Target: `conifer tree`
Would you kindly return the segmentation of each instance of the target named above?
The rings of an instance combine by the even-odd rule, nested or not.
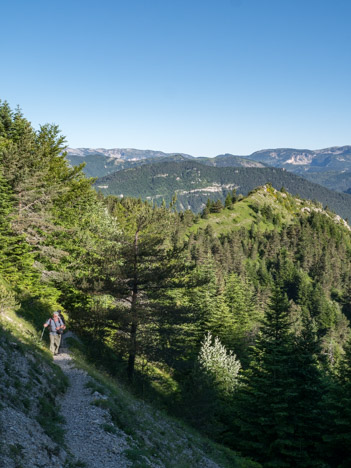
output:
[[[253,360],[243,377],[243,384],[235,398],[236,414],[236,423],[239,428],[239,445],[245,454],[253,457],[266,466],[295,466],[318,467],[324,464],[321,453],[322,437],[325,430],[325,419],[323,415],[322,397],[325,389],[319,365],[320,348],[313,323],[306,320],[300,335],[295,338],[291,331],[288,299],[281,289],[275,286],[270,305],[265,314],[260,335],[253,350]]]
[[[325,404],[327,410],[328,424],[324,437],[326,447],[322,447],[331,466],[346,468],[351,465],[351,453],[350,449],[351,445],[351,349],[351,340],[350,338],[345,348],[345,353],[338,366],[338,373],[336,379],[330,387],[329,392],[324,399],[323,403]]]
[[[29,246],[26,243],[24,237],[15,233],[11,227],[11,221],[13,217],[14,205],[14,198],[9,185],[2,175],[2,168],[0,164],[0,274],[6,281],[11,283],[15,288],[19,289],[30,286],[38,275],[33,268],[34,257],[30,252]]]
[[[225,199],[225,205],[224,203],[225,208],[231,208],[233,203],[231,194],[229,193],[228,193]]]
[[[290,422],[293,428],[293,433],[291,439],[291,445],[289,449],[289,458],[296,466],[319,467],[324,465],[323,454],[323,436],[326,432],[325,406],[323,401],[323,397],[326,391],[326,382],[325,377],[322,373],[320,363],[322,350],[317,335],[317,327],[311,319],[304,318],[302,331],[295,339],[294,343],[291,369],[293,381],[291,389],[295,395],[290,402]]]
[[[165,298],[168,289],[177,288],[177,283],[179,279],[177,272],[179,267],[182,263],[178,261],[177,247],[173,244],[177,215],[166,208],[154,206],[140,200],[124,199],[119,201],[116,199],[114,204],[110,203],[111,214],[117,219],[121,231],[120,238],[120,255],[119,260],[114,259],[110,262],[105,262],[105,275],[103,279],[102,290],[113,296],[116,300],[114,322],[113,328],[122,332],[118,341],[121,351],[126,353],[128,357],[127,373],[129,380],[133,380],[136,358],[146,352],[147,348],[151,349],[157,340],[158,326],[162,323],[158,319],[158,314],[162,315],[162,311],[166,316],[167,302],[171,298]]]
[[[290,333],[289,310],[289,303],[286,295],[279,287],[275,287],[271,299],[270,306],[265,313],[260,334],[253,350],[252,361],[249,367],[243,374],[242,384],[235,397],[235,423],[238,428],[238,444],[243,453],[252,457],[268,466],[291,467],[289,458],[285,454],[289,452],[293,430],[290,419],[289,403],[291,399],[296,397],[296,391],[292,389],[293,380],[290,371],[292,356],[293,341]]]
[[[210,208],[210,212],[214,213],[218,213],[222,211],[224,207],[220,199],[219,199],[215,202],[213,202]]]
[[[237,274],[233,273],[225,277],[223,288],[214,295],[215,299],[211,313],[208,316],[208,330],[219,337],[223,344],[229,349],[234,351],[239,355],[241,359],[247,354],[247,349],[256,333],[260,314],[256,309],[254,297],[250,284],[246,281],[241,279]]]

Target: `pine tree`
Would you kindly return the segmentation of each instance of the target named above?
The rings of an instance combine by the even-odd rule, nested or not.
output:
[[[219,199],[211,205],[210,210],[211,213],[218,213],[222,211],[224,207],[220,199]]]
[[[291,399],[296,398],[296,393],[292,386],[293,380],[290,374],[293,344],[290,332],[289,311],[289,305],[287,297],[280,288],[276,287],[273,292],[270,305],[265,314],[260,334],[253,350],[252,362],[243,375],[242,384],[235,398],[235,423],[239,430],[237,443],[244,454],[252,457],[266,466],[273,466],[286,467],[291,466],[290,459],[286,454],[290,450],[293,427],[291,423],[289,405]]]
[[[229,208],[229,209],[231,208],[233,204],[232,197],[230,193],[228,193],[225,199],[225,205],[224,203],[225,208]]]
[[[127,353],[127,372],[129,380],[133,380],[135,366],[138,356],[147,354],[157,343],[158,326],[165,327],[162,323],[162,315],[167,316],[167,301],[172,300],[167,295],[167,290],[177,288],[180,280],[177,272],[179,267],[182,263],[178,261],[177,247],[173,244],[177,215],[166,208],[154,206],[140,200],[124,199],[119,201],[116,199],[114,204],[110,203],[112,215],[117,219],[121,231],[119,261],[113,258],[111,262],[105,262],[105,275],[102,281],[102,290],[114,297],[116,302],[113,328],[120,331],[117,343],[122,353]],[[157,319],[160,314],[161,320]]]
[[[210,210],[206,205],[201,214],[201,216],[203,219],[208,219],[210,212]]]
[[[12,229],[11,222],[13,218],[14,204],[14,198],[9,185],[2,175],[2,169],[0,164],[0,275],[8,282],[18,289],[24,288],[32,285],[34,278],[38,276],[33,267],[34,258],[30,251],[29,247],[26,243],[24,237],[15,233]]]
[[[351,465],[351,453],[350,449],[351,445],[351,355],[351,340],[350,338],[345,348],[345,353],[338,367],[338,372],[337,377],[329,389],[329,392],[323,401],[327,409],[328,425],[325,434],[325,445],[324,450],[327,458],[331,466],[335,467],[346,468]]]
[[[324,465],[323,454],[323,436],[326,432],[325,406],[323,402],[323,397],[326,391],[326,382],[325,377],[322,373],[320,365],[321,355],[322,350],[317,335],[317,328],[314,322],[306,318],[303,321],[303,327],[299,336],[296,337],[295,341],[293,357],[291,369],[293,381],[291,389],[295,395],[290,404],[290,421],[294,429],[291,440],[291,446],[289,450],[289,455],[290,459],[296,466],[315,467],[319,467]]]
[[[6,101],[4,102],[3,103],[0,99],[0,138],[8,138],[10,130],[12,125],[13,117],[13,113],[9,105]]]
[[[232,273],[225,278],[223,288],[215,294],[215,302],[213,305],[213,309],[208,319],[208,328],[213,334],[217,335],[225,346],[239,355],[240,359],[245,359],[248,346],[251,345],[257,330],[259,315],[260,315],[256,308],[253,292],[249,283],[239,278],[238,274]]]
[[[261,333],[253,350],[253,359],[247,371],[244,372],[243,384],[235,398],[236,414],[236,423],[239,429],[239,445],[245,454],[253,457],[266,466],[288,467],[293,466],[316,467],[324,466],[321,452],[322,436],[326,429],[322,400],[325,389],[319,365],[320,349],[314,324],[306,320],[300,335],[296,337],[292,334],[288,298],[279,286],[274,288],[270,306],[266,311],[262,326]]]

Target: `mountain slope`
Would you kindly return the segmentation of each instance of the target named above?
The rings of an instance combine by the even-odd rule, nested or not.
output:
[[[101,177],[114,172],[134,167],[151,164],[158,162],[164,162],[185,161],[195,159],[194,157],[185,154],[173,153],[168,154],[156,151],[119,149],[109,150],[98,149],[96,150],[83,148],[75,150],[68,148],[66,157],[72,166],[77,166],[82,163],[85,163],[84,172],[87,177]],[[264,167],[264,164],[244,157],[236,156],[229,154],[216,156],[215,158],[203,158],[205,157],[196,158],[196,161],[205,165],[223,167]]]
[[[229,154],[219,155],[213,158],[199,157],[195,160],[205,165],[219,167],[261,167],[268,166],[282,168],[302,176],[313,182],[318,183],[330,189],[338,191],[347,191],[351,186],[351,146],[344,146],[316,150],[285,148],[261,150],[247,156],[236,156]],[[158,162],[189,160],[195,159],[194,157],[186,154],[172,153],[164,153],[159,151],[128,149],[101,149],[80,148],[76,149],[68,148],[67,157],[71,165],[77,165],[85,161],[84,173],[90,177],[100,177],[116,171],[147,164]]]
[[[126,160],[155,159],[162,158],[173,155],[180,155],[190,159],[194,157],[192,156],[180,153],[165,153],[161,151],[147,150],[143,150],[131,148],[114,148],[110,149],[100,148],[76,148],[78,149],[71,148],[67,148],[66,152],[68,157],[75,156],[83,158],[89,156],[93,155],[99,157],[104,156],[108,158],[113,158],[119,160]]]
[[[182,209],[190,209],[196,212],[200,211],[208,199],[224,199],[228,192],[235,188],[240,193],[246,195],[250,190],[270,182],[277,190],[283,186],[292,194],[308,199],[314,199],[325,205],[344,218],[351,218],[351,195],[339,193],[327,189],[288,172],[283,169],[267,168],[249,168],[215,167],[205,166],[193,160],[179,163],[173,162],[159,163],[117,172],[99,179],[94,186],[105,194],[136,197],[161,202],[163,198],[168,204],[171,200],[173,195],[177,194],[177,208]]]
[[[265,167],[265,164],[258,161],[253,160],[248,157],[236,156],[231,154],[225,153],[227,154],[219,155],[213,158],[208,158],[200,157],[196,158],[196,162],[200,162],[205,165],[219,167]]]
[[[308,171],[300,174],[306,179],[324,186],[329,189],[347,193],[351,193],[348,191],[351,187],[351,171],[341,172],[333,170],[335,171],[328,171],[318,172]]]
[[[38,338],[38,333],[30,323],[20,318],[12,310],[0,308],[0,466],[9,468],[49,466],[53,468],[61,468],[65,461],[69,462],[70,458],[63,443],[62,417],[58,403],[68,383],[60,369],[53,365],[51,357]]]
[[[192,156],[179,154],[168,154],[156,151],[130,150],[123,149],[107,150],[92,150],[84,149],[74,150],[68,149],[66,157],[71,166],[77,166],[82,163],[85,163],[84,172],[87,177],[100,177],[121,170],[157,162],[168,161],[180,161],[192,159]]]
[[[334,147],[317,150],[297,149],[285,148],[264,150],[258,151],[248,156],[252,160],[259,161],[267,165],[275,167],[284,168],[289,171],[302,176],[311,181],[337,191],[346,191],[351,185],[351,146],[345,146],[341,147]]]
[[[342,147],[334,147],[318,150],[284,148],[263,150],[256,152],[247,157],[256,161],[259,161],[271,166],[284,168],[293,172],[304,172],[308,171],[317,172],[338,170],[340,171],[351,170],[351,146],[344,146]]]
[[[340,227],[350,231],[350,226],[341,218],[328,210],[324,210],[315,203],[295,197],[284,191],[275,190],[271,185],[265,185],[250,192],[248,196],[236,202],[229,208],[224,209],[219,213],[210,213],[205,217],[200,218],[190,228],[188,233],[193,233],[210,226],[212,232],[216,236],[224,235],[234,230],[239,230],[243,228],[250,229],[254,222],[260,231],[280,231],[283,225],[285,227],[295,222],[297,218],[304,216],[308,216],[313,212],[322,213]]]

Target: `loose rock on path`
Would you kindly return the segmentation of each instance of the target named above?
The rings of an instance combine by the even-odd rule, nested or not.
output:
[[[84,462],[87,468],[122,468],[131,466],[131,462],[122,453],[129,448],[126,434],[117,428],[115,434],[105,431],[102,425],[107,424],[112,424],[109,411],[91,404],[93,400],[105,397],[96,392],[92,394],[91,389],[87,388],[87,383],[92,380],[84,370],[76,368],[67,348],[63,348],[61,353],[54,357],[55,363],[60,366],[62,370],[69,379],[70,385],[60,402],[61,412],[65,419],[65,442],[68,450],[72,455],[75,462]]]

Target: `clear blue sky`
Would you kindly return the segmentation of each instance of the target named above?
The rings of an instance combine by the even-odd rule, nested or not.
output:
[[[18,104],[35,127],[48,122],[58,124],[71,147],[129,147],[212,156],[222,153],[247,154],[263,148],[290,147],[314,149],[351,143],[351,0],[69,0],[2,0],[1,5],[1,45],[0,99],[8,101],[13,108]]]

